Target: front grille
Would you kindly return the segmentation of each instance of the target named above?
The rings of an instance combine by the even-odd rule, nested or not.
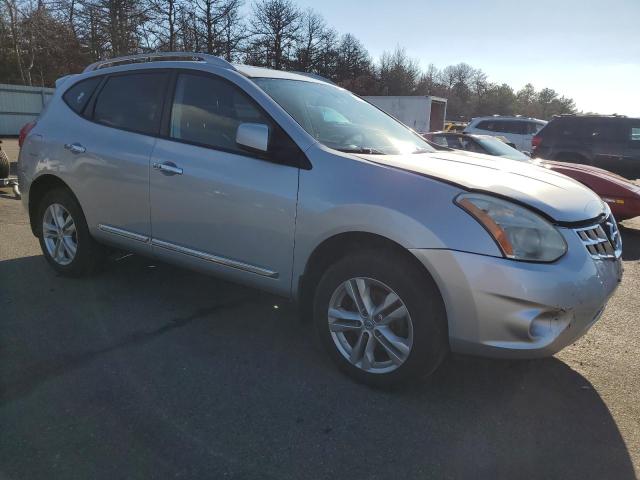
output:
[[[592,258],[597,259],[616,259],[620,257],[622,252],[622,243],[619,231],[614,216],[610,214],[607,218],[599,224],[587,227],[574,229]]]

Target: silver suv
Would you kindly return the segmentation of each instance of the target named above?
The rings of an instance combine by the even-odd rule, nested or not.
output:
[[[481,117],[473,118],[465,128],[463,133],[491,135],[503,138],[516,149],[526,152],[530,152],[532,148],[532,139],[547,123],[546,121],[533,118],[518,116],[501,116],[495,115],[488,117]]]
[[[62,275],[78,276],[97,270],[108,245],[206,272],[300,301],[328,353],[344,371],[363,382],[383,386],[430,374],[449,351],[505,357],[546,357],[578,339],[599,317],[621,278],[621,243],[615,221],[597,195],[567,177],[529,164],[463,152],[437,151],[414,132],[350,92],[315,77],[232,64],[215,57],[196,54],[169,54],[122,58],[91,65],[82,74],[61,78],[51,103],[28,134],[20,154],[19,173],[32,228],[50,265]]]

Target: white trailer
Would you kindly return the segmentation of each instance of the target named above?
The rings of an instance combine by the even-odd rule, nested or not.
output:
[[[426,133],[432,131],[443,130],[446,114],[447,100],[444,98],[429,96],[365,96],[363,98],[394,117],[420,134]]]

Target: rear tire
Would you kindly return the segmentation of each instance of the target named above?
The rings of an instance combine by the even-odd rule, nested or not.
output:
[[[347,256],[329,267],[322,276],[317,286],[314,299],[314,326],[320,341],[339,368],[357,381],[373,386],[385,388],[427,376],[437,369],[449,350],[446,313],[440,293],[433,279],[409,258],[402,254],[385,250],[369,250]]]
[[[70,192],[65,189],[59,188],[50,191],[44,195],[39,205],[36,223],[38,230],[38,236],[44,256],[51,266],[61,275],[72,277],[85,276],[96,272],[102,265],[106,256],[106,249],[92,238],[89,232],[85,217],[79,204]]]

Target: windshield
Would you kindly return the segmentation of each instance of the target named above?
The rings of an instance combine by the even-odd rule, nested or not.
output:
[[[513,148],[500,140],[490,136],[477,136],[473,137],[486,149],[489,154],[507,158],[514,160],[527,161],[531,160],[528,156]]]
[[[405,126],[375,107],[344,89],[327,84],[295,80],[268,78],[253,78],[255,82],[296,120],[307,132],[324,145],[337,150],[348,152],[378,154],[398,154],[431,152],[435,151],[425,140]]]

